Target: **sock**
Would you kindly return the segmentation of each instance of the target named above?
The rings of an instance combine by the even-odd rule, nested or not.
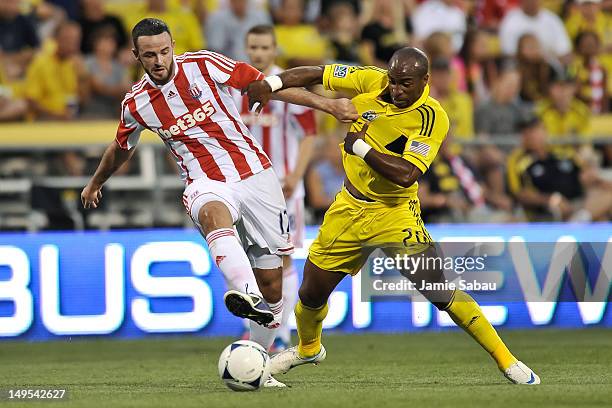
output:
[[[493,327],[484,315],[480,307],[472,297],[463,291],[456,290],[454,294],[453,298],[445,310],[456,324],[469,334],[490,354],[502,371],[508,368],[518,361],[510,352]]]
[[[315,309],[304,306],[299,300],[295,307],[295,313],[299,338],[298,351],[299,355],[303,357],[311,357],[319,353],[321,346],[322,324],[328,312],[328,307],[327,303],[319,308]]]
[[[243,292],[247,291],[262,296],[258,286],[248,258],[244,250],[233,229],[223,228],[211,232],[206,237],[211,257],[222,272],[227,284],[228,288]],[[272,343],[276,334],[277,329],[271,329],[261,326],[254,322],[249,320],[246,326],[250,328],[249,339],[263,346],[267,350]]]
[[[276,336],[283,312],[283,301],[282,299],[278,302],[268,304],[275,316],[274,320],[270,325],[274,327],[268,328],[260,325],[250,320],[250,340],[260,344],[268,351]]]
[[[223,274],[229,288],[243,292],[247,291],[248,284],[248,291],[257,294],[261,296],[250,262],[239,240],[236,236],[234,230],[229,228],[222,228],[210,232],[206,237],[211,257]]]
[[[283,275],[282,290],[284,307],[281,321],[281,325],[278,330],[277,336],[279,337],[287,344],[291,344],[291,332],[288,323],[290,317],[293,313],[297,301],[298,289],[298,275],[293,265],[290,265],[289,267],[283,270]]]
[[[249,340],[253,341],[259,344],[267,350],[269,349],[273,342],[277,332],[277,328],[267,328],[249,320],[250,330],[250,335]]]

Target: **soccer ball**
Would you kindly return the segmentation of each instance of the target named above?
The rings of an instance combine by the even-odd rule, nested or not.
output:
[[[245,340],[241,340],[228,345],[223,351],[220,356],[218,366],[220,377],[229,388],[235,391],[253,391],[258,389],[266,382],[270,375],[270,359],[265,349],[260,345],[254,342]]]

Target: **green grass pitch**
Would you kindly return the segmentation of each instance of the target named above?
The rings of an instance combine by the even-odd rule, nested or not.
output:
[[[29,403],[29,406],[88,407],[280,407],[287,408],[310,407],[415,407],[504,407],[608,407],[612,405],[612,330],[597,329],[579,330],[544,330],[504,331],[502,336],[511,349],[541,376],[542,385],[536,387],[514,386],[506,381],[483,350],[462,332],[380,335],[325,335],[324,342],[328,351],[327,360],[319,366],[302,366],[278,378],[293,387],[285,390],[273,389],[247,393],[232,392],[220,382],[217,372],[217,359],[223,347],[232,341],[228,338],[175,337],[129,341],[109,340],[60,341],[46,343],[0,342],[0,388],[47,387],[66,388],[70,394],[67,401]],[[0,405],[16,407],[28,404],[0,401]]]

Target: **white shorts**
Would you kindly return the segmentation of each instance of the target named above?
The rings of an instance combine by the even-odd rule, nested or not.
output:
[[[203,234],[198,218],[199,210],[207,203],[213,201],[221,201],[228,207],[240,239],[253,267],[259,267],[256,259],[271,255],[276,255],[280,256],[292,254],[294,248],[290,239],[288,214],[282,190],[275,173],[271,167],[240,182],[229,183],[204,179],[197,179],[187,186],[183,195],[183,202],[189,215]]]
[[[293,196],[287,200],[287,208],[289,219],[291,241],[296,248],[302,248],[304,243],[305,229],[305,225],[304,210],[305,206],[304,201],[304,197],[301,196],[297,197]]]

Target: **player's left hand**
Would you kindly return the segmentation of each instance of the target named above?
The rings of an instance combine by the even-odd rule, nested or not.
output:
[[[247,94],[249,101],[249,112],[254,110],[256,114],[260,113],[268,102],[272,94],[272,90],[269,84],[263,80],[251,82],[243,92]]]
[[[366,133],[369,125],[368,123],[364,123],[362,127],[358,132],[348,132],[344,140],[344,150],[350,154],[354,154],[353,150],[353,146],[357,139],[364,139]]]

